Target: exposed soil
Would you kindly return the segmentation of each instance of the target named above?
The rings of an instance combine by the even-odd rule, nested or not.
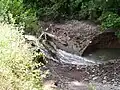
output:
[[[83,21],[79,22],[81,21],[71,20],[73,21],[66,21],[65,23],[59,24],[61,23],[57,24],[59,23],[55,24],[56,23],[50,24],[48,23],[43,24],[43,27],[47,27],[47,25],[45,24],[48,24],[48,28],[47,32],[51,34],[56,36],[58,38],[56,39],[52,38],[54,43],[56,44],[57,48],[59,48],[68,52],[80,55],[82,55],[82,54],[93,38],[101,33],[98,26],[92,23],[92,22],[87,21]]]
[[[51,59],[47,59],[48,62],[46,66],[50,71],[52,73],[48,76],[47,80],[52,80],[54,81],[54,85],[57,86],[57,90],[120,90],[120,66],[120,60],[111,60],[110,62],[101,64],[86,66],[88,65],[75,65],[57,62],[56,62]],[[53,24],[49,26],[49,23],[47,33],[49,33],[55,36],[57,38],[51,37],[47,38],[50,40],[54,43],[56,48],[61,49],[68,52],[79,55],[84,55],[82,54],[88,53],[92,50],[96,49],[97,48],[120,48],[120,40],[116,38],[113,31],[107,32],[101,32],[99,26],[96,25],[90,22],[82,21],[81,22],[72,20],[73,21],[68,21],[62,24]],[[43,27],[47,27],[46,23],[45,25],[44,23]],[[48,38],[53,38],[51,39]]]
[[[79,65],[81,66],[71,65],[63,64],[62,62],[62,64],[54,62],[51,60],[50,59],[47,65],[47,66],[49,69],[51,73],[50,76],[46,79],[49,80],[54,80],[54,85],[57,86],[58,90],[90,90],[89,87],[90,89],[90,84],[97,89],[94,90],[120,90],[120,69],[119,71],[120,65],[120,61],[118,61],[110,62],[104,65],[105,64],[101,65],[87,66]]]
[[[105,32],[101,31],[100,27],[92,22],[88,21],[82,21],[73,20],[69,21],[65,21],[64,23],[54,23],[52,22],[42,23],[42,26],[44,29],[47,28],[46,32],[51,34],[57,37],[55,38],[51,37],[52,39],[52,43],[53,41],[56,45],[58,49],[59,48],[65,51],[79,55],[84,55],[84,53],[89,53],[89,52],[94,50],[98,48],[120,48],[120,39],[119,39],[116,37],[114,31],[116,30],[106,30]]]

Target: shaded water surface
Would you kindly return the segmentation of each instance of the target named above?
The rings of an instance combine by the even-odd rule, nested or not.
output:
[[[97,62],[106,62],[110,60],[120,59],[120,48],[107,48],[103,49],[99,49],[95,51],[88,54],[85,54],[84,57],[90,60]]]

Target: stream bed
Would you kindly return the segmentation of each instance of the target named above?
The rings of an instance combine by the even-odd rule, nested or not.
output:
[[[69,53],[63,50],[59,49],[54,50],[52,46],[52,48],[50,47],[49,48],[43,45],[43,46],[36,45],[40,50],[46,57],[46,60],[49,62],[46,64],[46,68],[50,71],[50,73],[46,79],[45,82],[51,80],[55,81],[50,85],[55,85],[57,89],[52,89],[55,90],[120,90],[120,62],[119,55],[120,49],[100,49],[97,51],[92,52],[89,54],[87,54],[83,57],[80,56],[75,54]],[[101,57],[105,56],[104,59],[99,58],[101,55]],[[94,87],[96,89],[90,89],[92,86],[92,88]],[[35,39],[35,43],[37,40],[38,39]],[[51,46],[52,45],[48,45],[46,46]],[[37,43],[38,45],[38,42]]]
[[[117,39],[113,32],[111,33],[103,33],[99,31],[96,25],[91,24],[91,22],[87,23],[83,21],[77,21],[73,20],[66,23],[53,25],[53,27],[47,29],[47,33],[49,34],[43,34],[43,37],[40,38],[43,40],[38,40],[38,38],[34,37],[30,39],[30,41],[34,41],[35,45],[34,45],[38,50],[44,54],[48,63],[44,66],[51,72],[48,76],[45,81],[52,80],[55,82],[51,83],[55,85],[57,89],[52,89],[55,90],[120,90],[120,56],[119,58],[120,52],[120,40]],[[91,47],[86,50],[91,52],[83,55],[85,56],[81,56],[84,52],[87,47],[88,47],[90,46]],[[102,49],[97,49],[95,52],[95,49],[100,47]],[[117,48],[117,49],[114,48],[118,47]],[[92,88],[92,89],[89,88],[93,87]]]
[[[84,57],[89,60],[96,62],[102,62],[100,63],[104,62],[108,62],[109,60],[120,59],[120,48],[106,48],[102,49],[103,48],[99,49],[98,49],[88,54],[85,54]]]
[[[83,57],[79,56],[75,54],[69,53],[65,51],[58,49],[56,49],[56,51],[54,54],[48,51],[45,56],[49,56],[47,60],[48,62],[46,66],[48,67],[51,73],[49,77],[50,80],[54,80],[56,82],[54,82],[57,86],[59,89],[57,90],[91,90],[90,88],[91,86],[89,85],[92,85],[92,88],[95,87],[95,89],[91,89],[94,90],[120,90],[120,68],[120,62],[119,57],[120,53],[120,49],[100,49],[90,53],[91,54],[88,54]]]

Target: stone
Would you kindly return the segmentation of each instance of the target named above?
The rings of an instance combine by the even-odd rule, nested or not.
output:
[[[52,22],[52,25],[49,23],[48,27],[45,27],[50,29],[48,31],[47,29],[48,36],[51,35],[55,36],[53,37],[49,37],[47,38],[52,38],[52,42],[54,42],[57,47],[58,48],[62,50],[66,51],[70,53],[76,54],[81,56],[81,55],[83,56],[88,53],[89,53],[94,50],[98,48],[120,48],[120,39],[119,41],[115,35],[113,30],[106,30],[105,32],[101,32],[99,26],[100,25],[97,25],[89,21],[83,21],[72,20],[68,21],[65,21],[65,23],[55,23],[53,24]],[[44,24],[43,28],[45,26]]]

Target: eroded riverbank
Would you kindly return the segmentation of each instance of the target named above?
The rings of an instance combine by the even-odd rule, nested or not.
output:
[[[92,60],[87,59],[80,56],[81,55],[85,52],[87,53],[91,50],[95,50],[98,48],[119,48],[120,44],[119,39],[116,38],[113,31],[109,33],[109,32],[102,33],[97,29],[98,27],[89,23],[76,21],[67,22],[69,23],[50,25],[49,27],[49,24],[47,29],[45,31],[42,37],[42,43],[43,47],[38,47],[45,55],[48,62],[46,65],[47,69],[49,69],[51,73],[48,77],[47,80],[54,80],[53,84],[59,89],[62,90],[89,90],[90,86],[90,83],[92,83],[91,85],[97,89],[94,90],[120,90],[120,85],[119,87],[120,81],[120,69],[119,71],[120,65],[120,61],[117,57],[111,60],[107,60],[110,62],[101,63],[92,61]],[[111,43],[114,41],[114,44]]]
[[[94,87],[96,89],[92,89],[93,90],[120,90],[120,85],[119,87],[120,83],[120,76],[119,78],[120,74],[119,74],[120,72],[119,67],[114,68],[116,67],[114,66],[119,66],[120,62],[116,61],[116,64],[115,62],[102,65],[88,66],[78,65],[80,66],[73,65],[56,63],[50,60],[47,66],[48,66],[49,69],[51,73],[48,79],[46,80],[53,80],[55,81],[54,84],[55,85],[57,86],[58,90],[60,89],[61,90],[91,90],[90,88],[90,85],[92,85],[92,88]]]

